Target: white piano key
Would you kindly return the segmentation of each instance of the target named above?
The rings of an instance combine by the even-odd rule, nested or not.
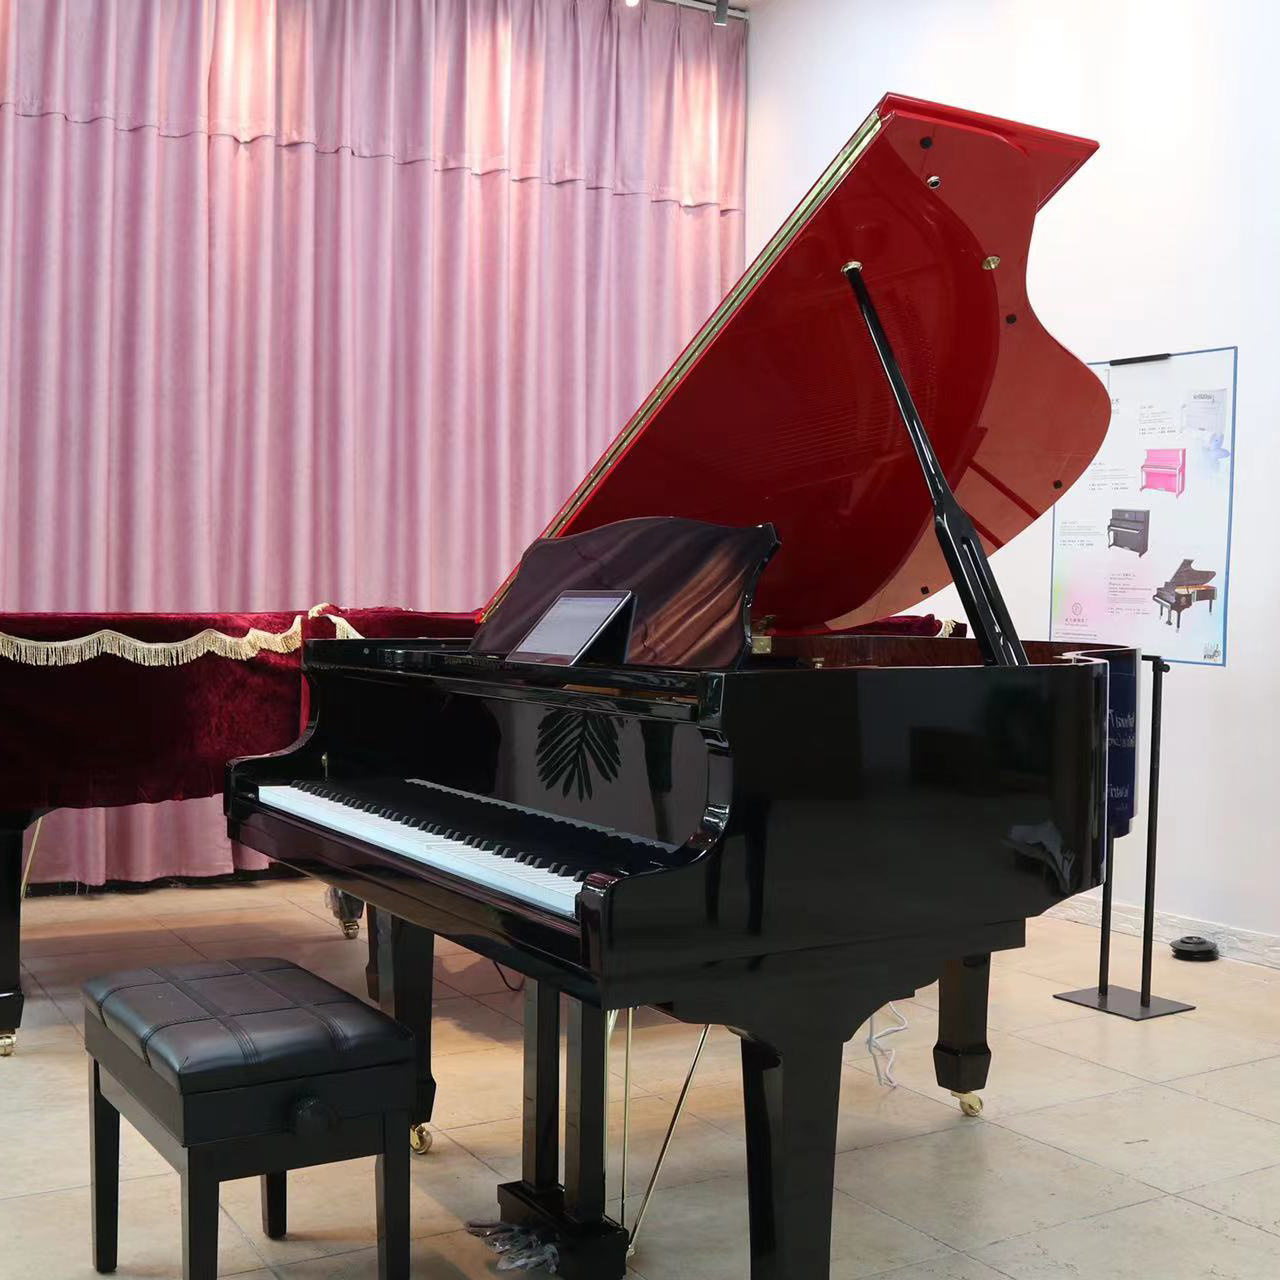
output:
[[[555,873],[516,862],[514,858],[479,849],[468,842],[428,832],[291,786],[260,786],[259,799],[262,804],[293,815],[462,878],[571,919],[576,917],[576,898],[581,886],[572,876]]]

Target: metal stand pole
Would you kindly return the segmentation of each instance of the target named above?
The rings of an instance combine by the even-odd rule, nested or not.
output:
[[[1155,657],[1152,661],[1151,734],[1148,797],[1148,813],[1142,961],[1141,973],[1140,1004],[1144,1010],[1152,1006],[1151,981],[1155,903],[1156,862],[1159,795],[1159,778],[1162,714],[1162,691],[1163,675],[1171,669],[1161,658]]]
[[[1098,987],[1056,994],[1055,998],[1137,1021],[1188,1011],[1195,1006],[1151,995],[1158,826],[1160,750],[1162,725],[1162,678],[1171,668],[1159,655],[1142,655],[1152,666],[1151,727],[1148,798],[1148,813],[1140,990],[1109,986],[1109,962],[1114,842],[1109,835],[1107,845],[1107,865],[1103,888]]]
[[[1112,880],[1115,848],[1114,837],[1109,831],[1107,838],[1106,868],[1102,896],[1100,927],[1098,995],[1103,998],[1108,994],[1110,945],[1112,910]]]

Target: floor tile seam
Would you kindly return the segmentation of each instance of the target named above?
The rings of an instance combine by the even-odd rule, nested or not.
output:
[[[1179,1088],[1176,1080],[1168,1082],[1167,1086],[1185,1097],[1203,1101],[1233,1112],[1262,1122],[1280,1128],[1280,1122],[1247,1109],[1215,1098],[1208,1098],[1184,1088]],[[1193,1077],[1182,1077],[1188,1079]]]
[[[230,1223],[248,1248],[250,1252],[258,1261],[258,1266],[242,1269],[246,1271],[269,1269],[269,1264],[256,1244],[223,1203],[219,1194],[220,1228],[220,1233],[222,1228],[222,1219]],[[232,1272],[224,1274],[234,1275],[243,1273]]]
[[[739,1172],[726,1173],[722,1171],[704,1174],[672,1182],[660,1177],[652,1190],[655,1197],[667,1191],[685,1190],[691,1187],[723,1179],[741,1177]],[[638,1206],[644,1199],[653,1170],[648,1170],[648,1176],[639,1182],[632,1183],[629,1178],[627,1199],[629,1204],[634,1201]],[[621,1199],[619,1194],[608,1198],[612,1200]]]
[[[1130,1181],[1144,1187],[1153,1194],[1118,1205],[1113,1204],[1093,1212],[1073,1216],[1046,1226],[1036,1227],[994,1240],[967,1246],[959,1251],[988,1266],[994,1265],[975,1255],[977,1250],[985,1250],[1032,1237],[1050,1231],[1060,1230],[1065,1227],[1074,1227],[1106,1216],[1163,1200],[1176,1199],[1175,1194],[1123,1175]]]
[[[1080,1013],[1067,1017],[1061,1017],[1044,1022],[1019,1027],[1015,1029],[1000,1026],[989,1021],[988,1025],[990,1030],[1014,1037],[1027,1038],[1024,1033],[1041,1032],[1052,1028],[1103,1016],[1107,1016],[1097,1011],[1078,1006]]]
[[[950,1253],[958,1252],[956,1248],[921,1226],[911,1222],[888,1209],[873,1203],[833,1185],[834,1193],[887,1218],[926,1238]],[[915,1260],[906,1266],[917,1266],[926,1261],[933,1261],[933,1258]]]
[[[298,942],[300,938],[278,935],[264,934],[240,939],[206,939],[199,941],[184,940],[184,945],[195,951],[202,959],[213,962],[230,958],[225,954],[211,954],[204,946],[224,952],[229,941],[240,950],[240,956],[269,954],[271,949],[288,950],[290,944]],[[289,959],[288,955],[280,958]]]
[[[1187,1019],[1188,1025],[1195,1025],[1210,1034],[1223,1034],[1228,1035],[1239,1034],[1238,1031],[1205,1019]],[[1280,1057],[1280,1036],[1269,1034],[1250,1034],[1246,1038],[1272,1049],[1271,1057]],[[1242,1014],[1232,1020],[1232,1028],[1237,1028],[1248,1021],[1250,1015]],[[1212,1068],[1216,1070],[1227,1068]]]
[[[1007,1271],[990,1261],[977,1257],[976,1254],[968,1251],[960,1251],[963,1256],[981,1266],[985,1266],[999,1276],[1006,1277],[1006,1280],[1017,1280],[1017,1277],[1011,1272]]]
[[[920,1266],[921,1262],[911,1262],[870,1275],[864,1280],[890,1280]],[[987,1267],[998,1275],[1009,1277],[1009,1273],[1003,1271],[977,1258],[965,1251],[952,1248],[949,1255],[944,1255],[942,1260],[952,1257],[961,1257]],[[933,1262],[939,1259],[929,1259],[925,1262]]]
[[[23,1199],[34,1199],[85,1189],[91,1184],[87,1181],[64,1187],[48,1188],[38,1191],[26,1191],[13,1195],[0,1195],[0,1205]],[[160,1173],[141,1174],[121,1178],[121,1182],[142,1182],[175,1176],[174,1171],[167,1170]]]
[[[1096,1093],[1028,1108],[990,1114],[984,1111],[982,1119],[991,1123],[1002,1124],[1005,1119],[1023,1118],[1062,1107],[1081,1105],[1105,1098],[1112,1098],[1128,1093],[1151,1087],[1163,1087],[1157,1082],[1146,1081],[1139,1078],[1132,1078],[1134,1083]]]
[[[37,937],[26,938],[24,924],[24,961],[54,961],[113,950],[144,951],[172,945],[179,940],[173,929],[156,921],[133,921],[130,930],[99,933],[90,928],[78,932],[73,936],[56,939]],[[115,940],[124,935],[167,934],[169,939],[161,938],[158,943],[132,943],[126,946],[118,946]],[[46,950],[38,945],[48,941],[66,941],[68,950]]]
[[[20,962],[20,981],[24,988],[24,996],[29,996],[30,992],[25,989],[28,982],[33,983],[43,997],[56,1005],[51,992],[34,972],[27,968],[25,962]]]
[[[289,905],[323,922],[329,922],[340,935],[340,928],[336,918],[325,903],[318,884],[316,890],[315,905],[285,895],[284,900]],[[368,924],[366,912],[362,912],[359,919],[360,929],[359,938],[367,938]]]
[[[266,1262],[263,1267],[277,1280],[289,1280],[287,1269],[336,1258],[351,1257],[358,1253],[373,1251],[377,1245],[361,1244],[349,1249],[342,1249],[335,1252],[316,1255],[310,1258],[298,1258],[288,1262]]]
[[[1213,1187],[1221,1183],[1235,1180],[1237,1178],[1268,1171],[1274,1169],[1280,1169],[1280,1160],[1242,1173],[1229,1175],[1223,1178],[1214,1179],[1185,1188],[1176,1193],[1172,1193],[1184,1198],[1193,1192]]]
[[[1264,1234],[1280,1239],[1280,1226],[1275,1228],[1265,1227],[1241,1217],[1227,1209],[1214,1207],[1189,1199],[1186,1191],[1172,1194],[1171,1198],[1175,1198],[1192,1207],[1209,1212],[1218,1217],[1223,1218]],[[1253,1172],[1261,1172],[1261,1170],[1254,1170]],[[1203,1184],[1209,1186],[1214,1184]]]
[[[1168,1085],[1172,1085],[1177,1081],[1201,1075],[1212,1074],[1220,1070],[1226,1070],[1236,1067],[1243,1067],[1276,1060],[1280,1057],[1280,1053],[1268,1053],[1258,1057],[1236,1062],[1230,1063],[1218,1068],[1212,1068],[1208,1071],[1194,1071],[1152,1082]]]
[[[1126,1071],[1099,1061],[1082,1053],[1056,1045],[1046,1044],[1023,1033],[1007,1033],[1002,1033],[1049,1051],[1059,1053],[1099,1068],[1127,1076],[1143,1084],[1168,1084],[1167,1078],[1151,1078],[1139,1075],[1131,1070]],[[1261,1061],[1267,1058],[1260,1058],[1249,1061]],[[1189,1076],[1202,1073],[1190,1072]],[[1235,1065],[1247,1065],[1247,1063],[1240,1063]],[[1266,1055],[1272,1057],[1278,1055]]]
[[[1005,1131],[1023,1139],[1052,1150],[1129,1182],[1152,1191],[1156,1197],[1177,1195],[1175,1191],[1157,1186],[1137,1176],[1111,1166],[1091,1157],[1058,1145],[1051,1141],[1015,1130],[997,1120],[991,1121]],[[1144,1199],[1132,1203],[1145,1203]]]

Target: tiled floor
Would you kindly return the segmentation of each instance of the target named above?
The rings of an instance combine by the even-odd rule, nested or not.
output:
[[[1199,1004],[1194,1013],[1137,1025],[1051,999],[1055,991],[1088,983],[1095,963],[1097,932],[1065,921],[1032,921],[1027,949],[997,957],[989,1009],[994,1065],[983,1118],[968,1121],[933,1083],[936,989],[901,1004],[911,1028],[896,1038],[898,1089],[881,1089],[860,1040],[847,1048],[834,1200],[833,1277],[911,1280],[1274,1280],[1280,1276],[1280,972],[1231,963],[1189,967],[1157,955],[1155,990]],[[314,884],[278,883],[77,899],[40,898],[27,903],[24,943],[28,1011],[16,1056],[0,1062],[0,1279],[76,1280],[94,1275],[89,1260],[85,1067],[77,992],[82,978],[105,969],[237,954],[285,955],[362,995],[365,946],[342,940]],[[413,1161],[414,1275],[422,1280],[470,1280],[497,1275],[493,1256],[461,1229],[468,1218],[493,1216],[493,1185],[519,1170],[519,1003],[489,963],[441,942],[433,1050],[439,1090],[433,1151]],[[741,1092],[734,1038],[714,1033],[633,1262],[642,1280],[741,1280],[746,1274],[746,1214]],[[372,1162],[360,1161],[291,1175],[289,1239],[269,1242],[259,1228],[256,1182],[223,1186],[221,1273],[253,1280],[358,1280],[375,1275]],[[122,1149],[120,1277],[176,1277],[180,1269],[176,1179],[142,1139],[128,1130]],[[645,1012],[635,1031],[630,1181],[632,1210],[648,1177],[697,1032]],[[1113,970],[1125,981],[1136,968],[1136,940],[1117,937]],[[614,1107],[611,1194],[618,1195],[619,1108]]]

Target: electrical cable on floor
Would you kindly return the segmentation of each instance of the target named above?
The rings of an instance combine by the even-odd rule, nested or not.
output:
[[[496,971],[506,987],[509,991],[516,992],[522,991],[525,986],[525,977],[521,976],[519,982],[514,985],[508,980],[502,967],[495,961],[491,961]]]
[[[891,1001],[885,1008],[898,1020],[899,1025],[885,1028],[877,1033],[875,1029],[875,1013],[869,1018],[868,1027],[867,1046],[879,1085],[896,1089],[897,1083],[893,1076],[892,1070],[897,1051],[880,1043],[883,1039],[906,1030],[909,1024],[907,1019]]]

